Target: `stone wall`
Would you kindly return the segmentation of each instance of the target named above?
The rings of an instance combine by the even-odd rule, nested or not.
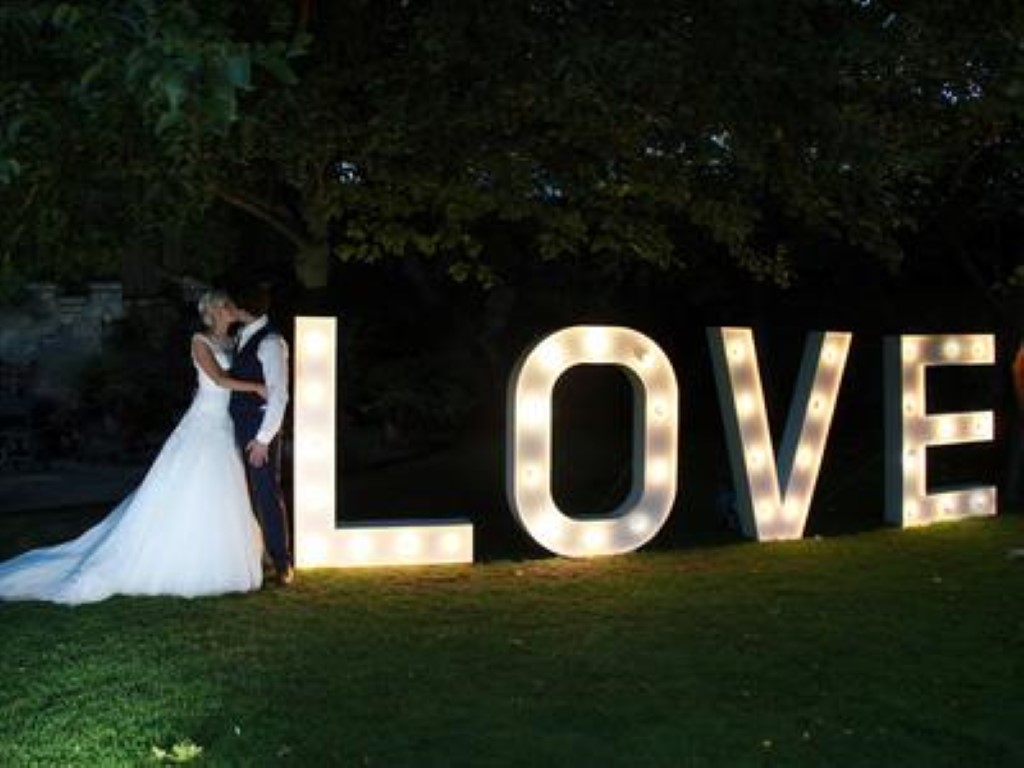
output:
[[[61,294],[53,283],[33,283],[28,286],[29,295],[26,301],[15,307],[0,308],[0,361],[8,365],[33,368],[35,372],[35,389],[47,394],[59,395],[70,386],[67,375],[89,357],[100,351],[111,323],[124,318],[125,308],[122,286],[117,282],[95,282],[89,284],[85,294]]]

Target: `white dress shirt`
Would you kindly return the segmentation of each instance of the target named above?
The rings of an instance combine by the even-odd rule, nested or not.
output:
[[[269,445],[280,430],[289,399],[288,380],[288,347],[284,339],[278,333],[270,333],[261,340],[257,349],[257,356],[263,368],[264,381],[267,388],[267,400],[262,421],[255,439],[262,444]],[[263,315],[242,328],[239,335],[238,348],[242,348],[253,335],[267,325],[268,317]]]

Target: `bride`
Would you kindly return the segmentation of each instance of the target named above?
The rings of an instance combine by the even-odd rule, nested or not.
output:
[[[0,564],[0,600],[44,600],[71,605],[103,600],[115,594],[198,596],[259,589],[262,581],[262,535],[252,512],[244,472],[227,408],[231,389],[267,395],[263,386],[232,379],[225,374],[230,362],[229,326],[236,320],[234,303],[224,292],[208,291],[197,304],[206,330],[193,336],[191,352],[199,383],[193,402],[163,447],[140,485],[102,521],[76,539],[60,545],[31,551]]]

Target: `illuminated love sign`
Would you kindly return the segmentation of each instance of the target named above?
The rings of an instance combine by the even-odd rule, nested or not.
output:
[[[336,524],[336,319],[301,317],[296,319],[294,418],[294,525],[296,566],[301,567],[339,567],[460,563],[473,561],[472,526],[468,521],[388,521],[377,524]]]
[[[508,395],[507,497],[513,513],[528,534],[549,551],[566,556],[609,555],[634,551],[655,536],[667,520],[676,497],[679,441],[679,399],[675,371],[657,343],[629,327],[577,326],[557,331],[527,350],[511,374]],[[818,333],[809,335],[778,453],[771,439],[753,335],[746,328],[711,328],[708,334],[743,533],[758,541],[802,538],[852,340],[850,333]],[[300,567],[351,567],[467,563],[473,560],[473,525],[467,520],[395,520],[355,524],[336,521],[336,319],[302,316],[296,320],[294,423],[294,502],[296,563]],[[994,364],[994,338],[990,335],[901,336],[886,341],[886,519],[900,528],[996,513],[996,489],[982,486],[927,492],[927,447],[993,440],[993,413],[988,411],[953,414],[926,413],[926,369],[931,366]],[[623,503],[611,513],[574,518],[560,511],[551,493],[552,393],[559,378],[577,365],[613,366],[627,373],[633,394],[633,487]]]
[[[672,366],[662,350],[651,340],[631,329],[580,326],[559,330],[531,349],[521,360],[511,376],[508,399],[507,493],[511,508],[526,531],[547,550],[569,557],[634,551],[658,532],[670,514],[676,492],[678,429],[678,390]],[[633,457],[633,486],[624,503],[600,519],[574,519],[559,511],[551,493],[552,395],[555,383],[569,368],[579,365],[611,365],[626,371],[631,384],[634,404]]]
[[[993,440],[993,415],[990,410],[955,414],[926,414],[926,371],[928,367],[993,364],[995,360],[994,341],[992,335],[906,335],[887,339],[884,353],[886,409],[886,520],[901,527],[919,526],[938,521],[995,514],[996,494],[994,487],[941,489],[929,494],[926,490],[926,449],[930,446],[944,446]]]
[[[753,337],[749,328],[715,328],[708,331],[714,371],[722,410],[733,477],[737,489],[739,520],[744,535],[760,541],[794,539],[802,537],[828,434],[852,336],[848,333],[811,334],[807,342],[778,457],[773,448]]]

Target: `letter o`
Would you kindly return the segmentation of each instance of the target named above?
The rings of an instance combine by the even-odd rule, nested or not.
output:
[[[670,514],[676,495],[678,447],[678,389],[673,366],[659,346],[646,336],[628,328],[608,326],[573,326],[553,333],[528,350],[511,374],[508,396],[508,444],[506,470],[506,490],[513,513],[526,532],[542,546],[555,554],[574,557],[618,554],[636,550],[656,535]],[[632,451],[633,471],[632,488],[623,503],[607,515],[584,519],[566,516],[558,507],[551,492],[552,446],[552,397],[555,384],[565,372],[576,365],[612,365],[625,371],[632,385],[634,409]]]

